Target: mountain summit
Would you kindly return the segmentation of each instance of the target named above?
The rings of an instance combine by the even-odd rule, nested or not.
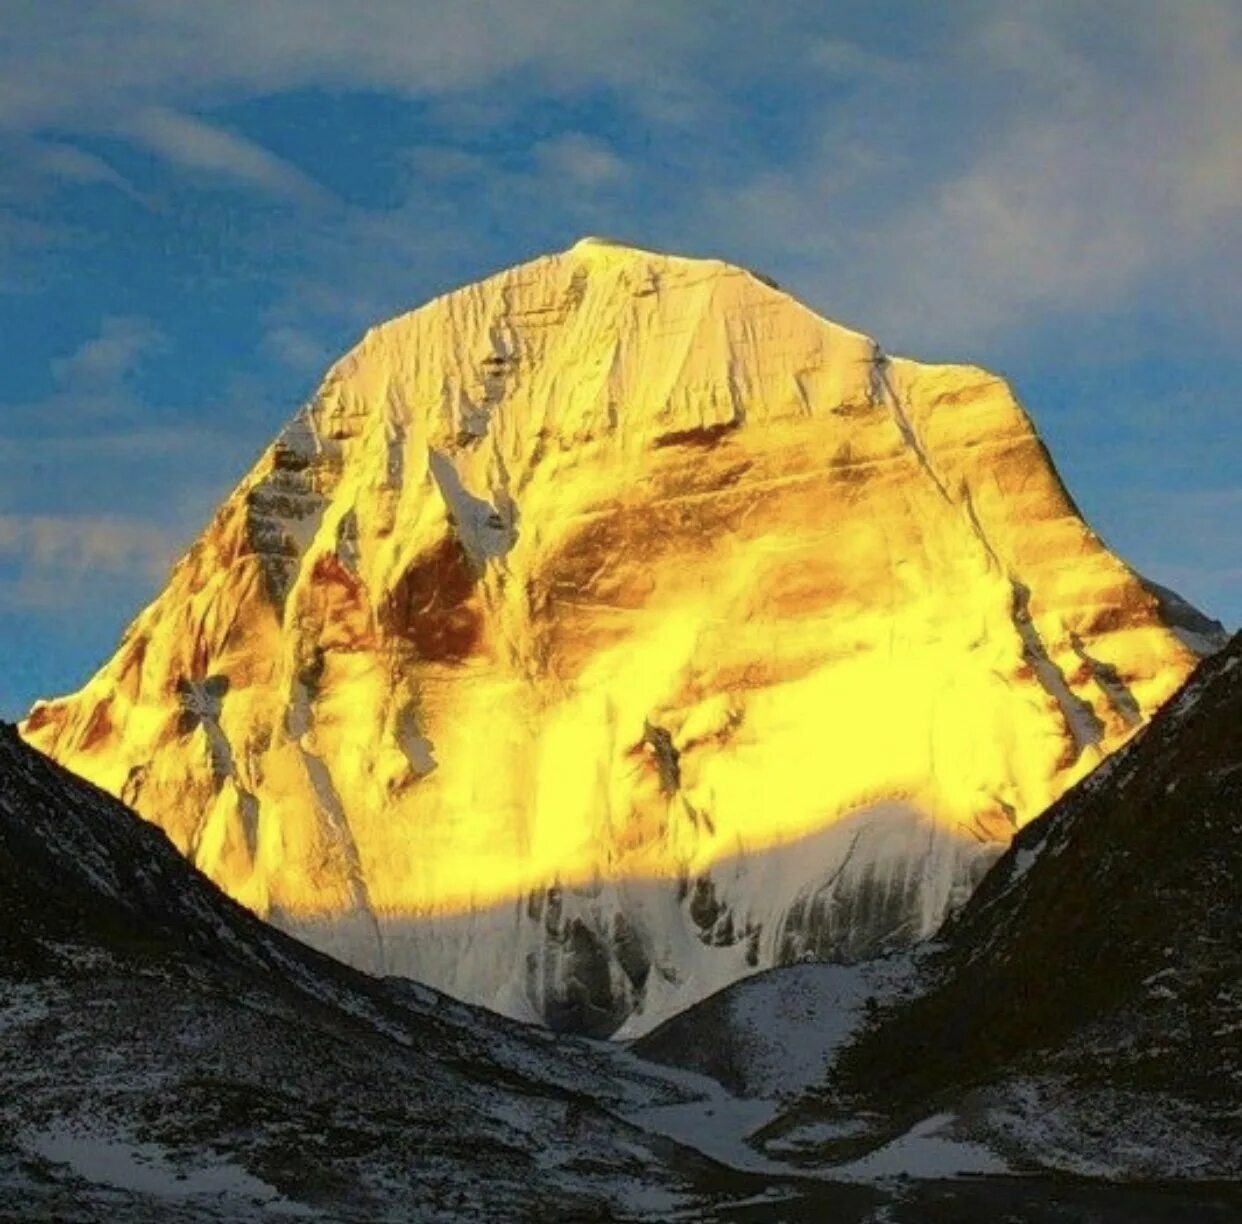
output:
[[[1082,521],[1010,387],[987,371],[891,358],[874,339],[824,320],[764,279],[723,262],[666,256],[589,239],[449,294],[367,333],[260,458],[101,670],[79,694],[36,706],[22,729],[29,741],[158,822],[196,865],[256,912],[367,969],[409,975],[511,1014],[596,1033],[635,1032],[751,970],[805,958],[856,959],[932,933],[1014,833],[1142,724],[1190,672],[1199,640],[1174,623],[1179,605],[1117,560]]]

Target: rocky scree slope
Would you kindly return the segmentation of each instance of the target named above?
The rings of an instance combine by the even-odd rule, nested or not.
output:
[[[1002,379],[980,369],[891,358],[874,339],[824,320],[767,281],[737,267],[588,240],[451,293],[366,333],[239,485],[98,674],[76,695],[37,705],[21,729],[27,740],[160,823],[180,851],[254,912],[371,972],[405,975],[514,1016],[599,1035],[632,1036],[742,975],[808,958],[858,961],[930,935],[971,890],[1011,835],[1118,746],[1174,691],[1212,639],[1211,626],[1141,581],[1082,522],[1031,423]]]

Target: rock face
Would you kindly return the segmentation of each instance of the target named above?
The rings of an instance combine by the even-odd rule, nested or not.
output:
[[[932,933],[1017,829],[1130,735],[1187,675],[1198,639],[1178,638],[1167,596],[1147,588],[1082,522],[1010,388],[983,370],[891,359],[874,340],[823,320],[762,278],[720,262],[666,257],[592,239],[460,290],[369,332],[256,464],[101,670],[79,694],[35,707],[22,730],[29,741],[154,819],[200,868],[255,911],[367,969],[412,976],[502,1011],[592,1033],[634,1032],[753,969],[806,958],[855,959]]]

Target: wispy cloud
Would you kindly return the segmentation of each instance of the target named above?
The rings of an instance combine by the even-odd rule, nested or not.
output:
[[[313,202],[319,190],[306,171],[293,167],[246,133],[216,123],[211,112],[223,105],[301,90],[354,91],[414,99],[433,109],[440,126],[483,130],[511,117],[530,97],[623,96],[646,123],[689,125],[719,113],[719,78],[739,75],[730,64],[745,62],[744,74],[779,71],[808,18],[801,5],[774,6],[757,17],[720,3],[598,4],[586,11],[577,0],[486,0],[447,5],[435,0],[371,0],[362,14],[346,0],[217,0],[129,0],[125,5],[22,5],[6,15],[6,38],[0,46],[0,133],[122,133],[188,169]],[[571,163],[581,173],[612,175],[616,165],[581,145]],[[743,62],[736,43],[750,34]]]
[[[113,428],[119,423],[131,424],[149,415],[134,391],[134,379],[146,359],[164,348],[167,339],[149,319],[137,316],[105,316],[100,322],[97,333],[82,341],[67,354],[52,361],[50,370],[54,389],[47,397],[32,402],[6,404],[0,426],[0,458],[6,445],[19,444],[28,448],[35,439],[90,437],[102,427]],[[0,491],[0,506],[6,500]]]
[[[1011,14],[980,33],[980,49],[997,60],[1003,48],[1013,54],[997,64],[1034,79],[1040,107],[1022,108],[1010,118],[1002,138],[992,141],[965,167],[896,215],[882,238],[889,261],[916,289],[912,307],[923,314],[939,305],[961,329],[990,329],[1023,321],[1036,311],[1098,308],[1207,244],[1236,258],[1242,248],[1235,225],[1232,236],[1218,228],[1242,207],[1242,65],[1237,29],[1214,29],[1211,39],[1197,23],[1169,24],[1161,63],[1145,82],[1098,66],[1064,41],[1064,33]]]
[[[279,325],[269,329],[264,335],[262,341],[262,348],[283,364],[301,372],[317,372],[326,368],[332,355],[324,344],[303,330],[289,325]]]
[[[0,514],[0,555],[14,557],[31,568],[76,572],[98,570],[115,573],[140,572],[148,576],[166,569],[178,541],[178,533],[150,523],[127,519],[39,515],[24,516]]]
[[[838,85],[807,105],[807,130],[819,135],[801,159],[766,163],[705,195],[698,224],[817,300],[907,349],[954,352],[1013,336],[1050,318],[1071,319],[1112,307],[1127,294],[1177,295],[1179,308],[1216,327],[1237,301],[1242,250],[1242,9],[1205,0],[1188,8],[1156,4],[989,6],[965,4],[939,10],[942,38],[877,49],[838,39],[813,44],[807,55]]]
[[[683,58],[694,43],[712,39],[713,25],[695,4],[593,6],[589,21],[576,0],[514,0],[448,5],[431,0],[372,0],[363,16],[345,0],[215,0],[131,0],[123,6],[77,6],[69,13],[49,5],[31,5],[7,15],[9,53],[0,52],[0,123],[13,128],[96,118],[113,119],[147,105],[208,104],[225,96],[252,96],[312,86],[379,90],[412,96],[469,90],[520,70],[537,70],[545,85],[659,84],[672,56]]]
[[[102,158],[67,143],[49,142],[36,142],[30,151],[30,160],[36,172],[79,186],[109,186],[139,202],[144,202],[140,193],[135,190],[132,184]]]
[[[705,247],[771,269],[824,305],[908,348],[951,346],[1023,327],[1050,315],[1102,307],[1149,281],[1196,276],[1205,311],[1218,316],[1236,296],[1237,212],[1242,182],[1242,15],[1230,0],[1197,0],[1191,9],[1146,1],[995,6],[972,2],[929,11],[912,4],[904,22],[868,15],[868,5],[783,5],[743,12],[725,4],[597,5],[587,22],[571,0],[444,5],[426,0],[375,0],[362,21],[340,0],[133,1],[122,8],[82,6],[69,20],[49,6],[27,5],[9,20],[8,51],[0,49],[0,129],[121,132],[181,168],[305,205],[323,203],[326,193],[310,174],[210,113],[219,105],[301,89],[364,90],[420,100],[447,135],[477,135],[510,122],[527,99],[623,98],[637,128],[668,147],[644,167],[592,131],[540,132],[530,145],[537,169],[585,194],[632,185],[653,207],[634,219],[652,243]],[[443,183],[468,177],[477,152],[449,144],[419,152],[425,174]],[[762,123],[773,90],[800,119],[792,145],[770,147]],[[66,175],[106,174],[107,166],[58,153]],[[354,235],[392,222],[354,209],[348,221]]]
[[[536,161],[544,173],[587,188],[603,188],[623,180],[627,175],[627,164],[604,142],[581,133],[571,132],[539,143],[535,148]]]
[[[323,204],[330,198],[324,189],[295,167],[248,139],[198,118],[161,107],[151,107],[124,121],[121,129],[134,140],[173,162],[190,170],[220,176],[259,190],[306,204]]]
[[[65,607],[89,596],[90,583],[117,579],[134,584],[138,590],[148,590],[165,575],[178,550],[185,542],[181,532],[148,522],[121,518],[0,514],[0,562],[7,562],[0,574],[0,606],[35,611]]]
[[[67,356],[52,361],[52,374],[63,394],[73,396],[114,395],[133,373],[144,358],[161,347],[164,339],[158,328],[149,320],[141,317],[110,316],[101,321],[99,333],[83,342]]]

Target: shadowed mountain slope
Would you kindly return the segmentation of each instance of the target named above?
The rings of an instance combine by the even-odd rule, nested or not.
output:
[[[957,1112],[967,1130],[1026,1160],[1091,1173],[1204,1178],[1242,1174],[1236,1114],[1242,1094],[1242,638],[1241,634],[1209,660],[1139,736],[1022,832],[920,969],[919,985],[885,1007],[837,1059],[827,1100],[831,1111],[873,1111],[901,1125],[942,1107]],[[768,1134],[786,1133],[818,1112],[805,1102]]]

